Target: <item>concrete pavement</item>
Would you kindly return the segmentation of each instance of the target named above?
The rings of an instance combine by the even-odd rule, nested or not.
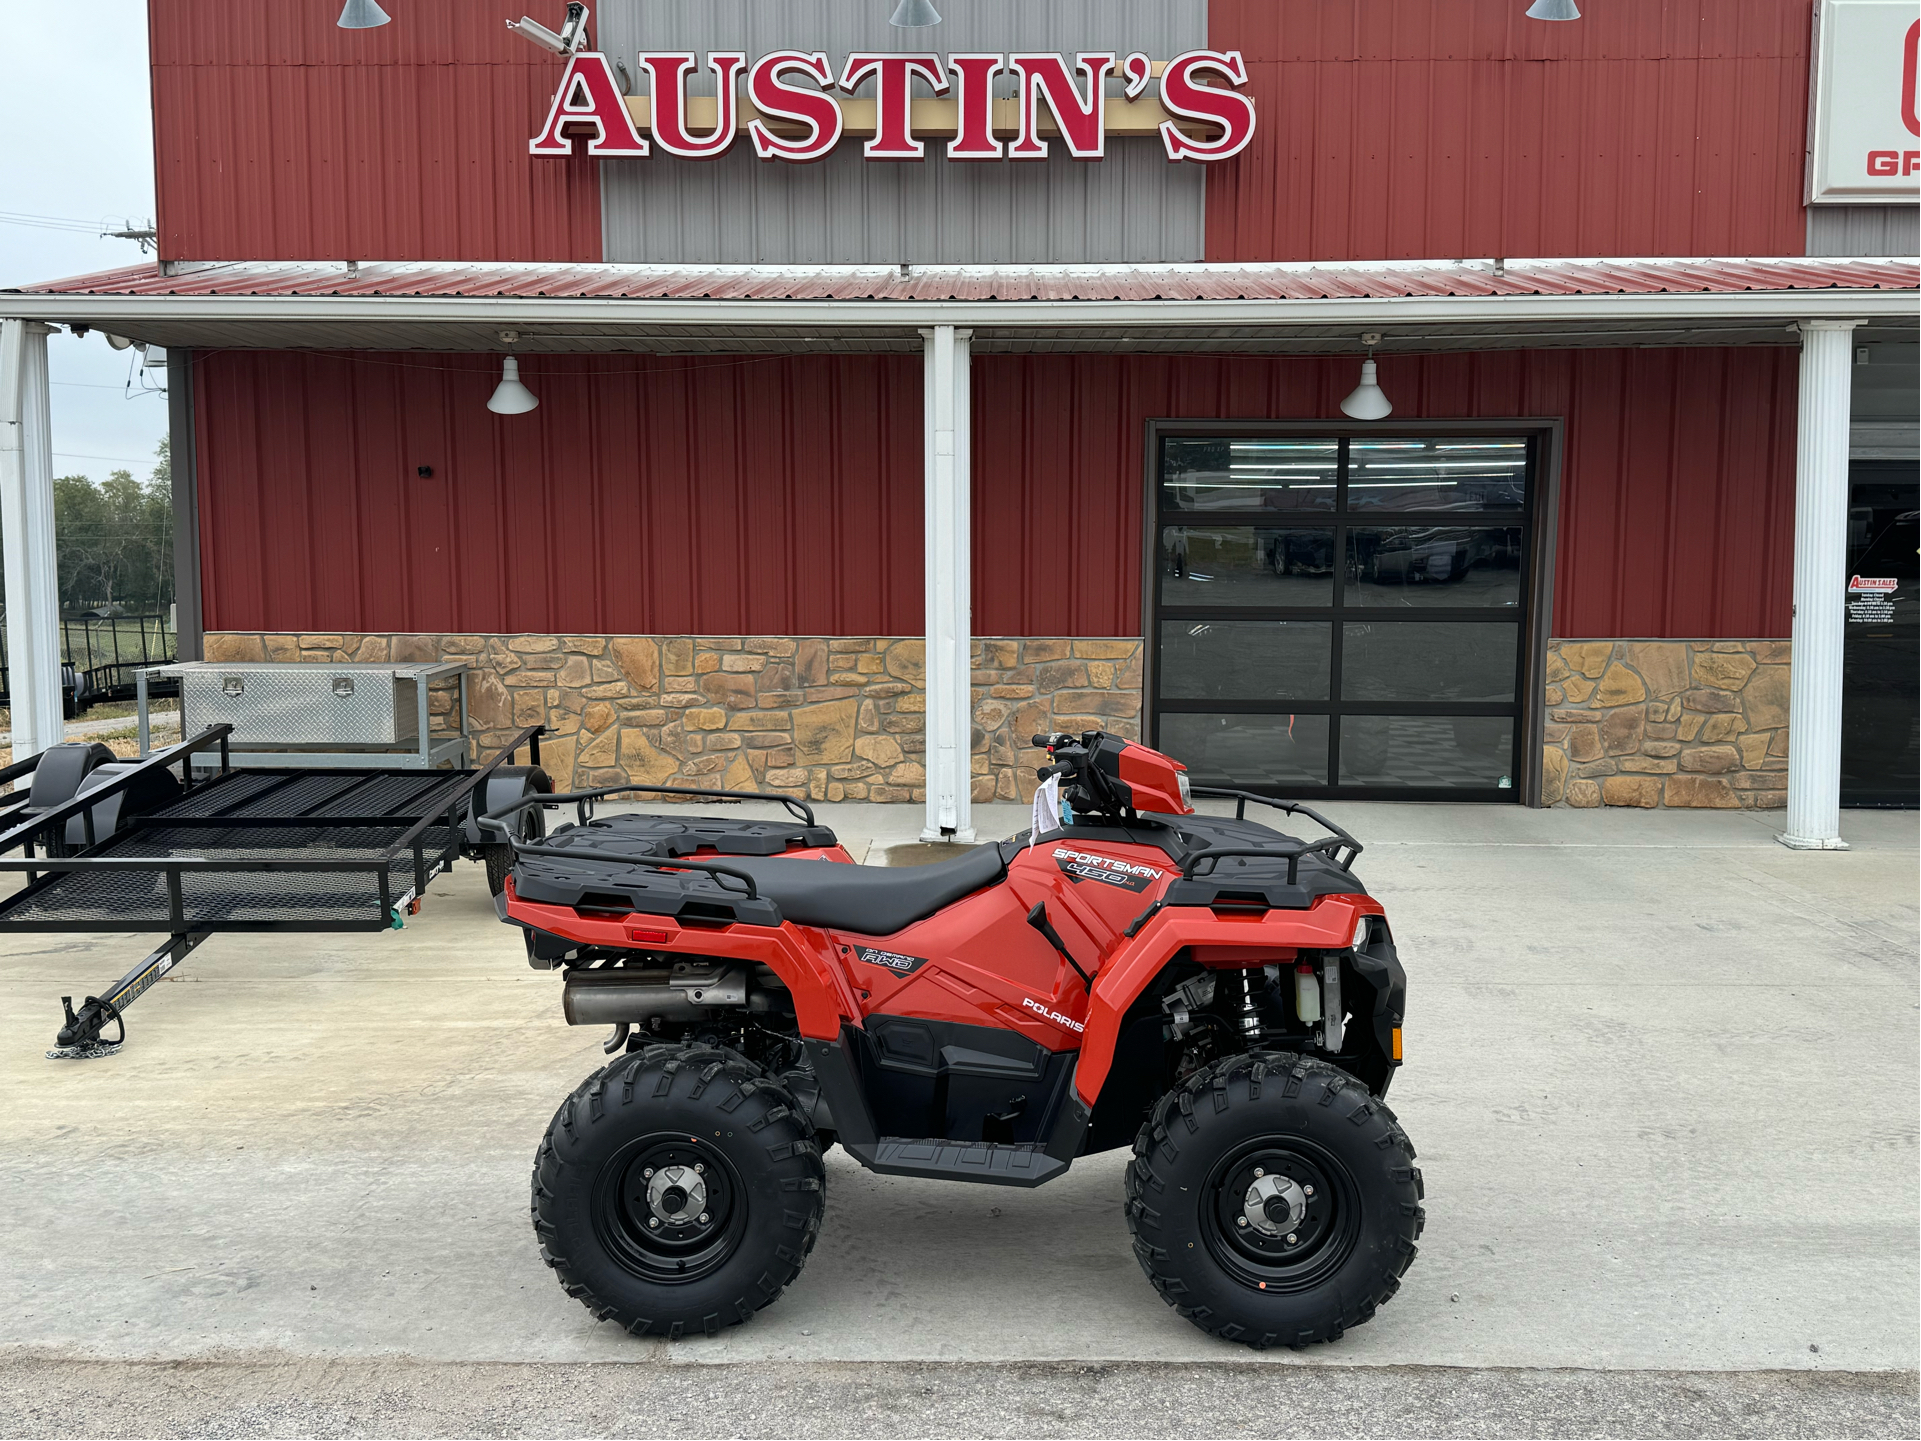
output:
[[[1917,996],[1914,815],[1849,813],[1850,853],[1792,853],[1774,844],[1772,818],[1738,813],[1529,812],[1520,808],[1338,804],[1327,809],[1369,845],[1359,872],[1389,909],[1410,975],[1408,1061],[1389,1098],[1422,1153],[1429,1228],[1400,1296],[1337,1346],[1261,1357],[1205,1337],[1160,1304],[1129,1254],[1119,1204],[1121,1152],[1093,1158],[1034,1193],[875,1177],[833,1152],[822,1242],[793,1290],[748,1325],[708,1342],[641,1343],[592,1321],[540,1265],[525,1218],[528,1161],[555,1104],[599,1060],[598,1037],[560,1024],[556,978],[525,967],[517,935],[495,923],[477,867],[441,880],[407,931],[383,936],[215,938],[133,1009],[129,1047],[99,1062],[46,1062],[60,994],[98,991],[145,948],[137,938],[10,937],[0,952],[0,1349],[8,1391],[77,1362],[234,1360],[234,1377],[357,1365],[612,1362],[778,1368],[799,1394],[829,1367],[868,1363],[881,1391],[928,1363],[986,1367],[970,1385],[1005,1397],[1016,1367],[1208,1364],[1222,1376],[1326,1368],[1329,1399],[1371,1367],[1455,1368],[1456,1400],[1484,1393],[1485,1415],[1437,1428],[1501,1433],[1503,1397],[1544,1396],[1494,1370],[1648,1372],[1642,1395],[1669,1385],[1650,1373],[1876,1373],[1836,1391],[1794,1391],[1793,1376],[1728,1383],[1728,1406],[1845,1394],[1868,1411],[1780,1411],[1778,1431],[1912,1431],[1917,1337]],[[858,855],[917,836],[918,810],[823,806]],[[1518,1434],[1653,1434],[1661,1428],[1589,1414],[1586,1430],[1514,1423]],[[693,1433],[751,1429],[755,1412],[695,1408]],[[977,812],[984,835],[1024,825],[1023,807]],[[1633,1385],[1620,1379],[1567,1385],[1565,1399]],[[1029,1434],[1065,1434],[1020,1411]],[[285,1429],[328,1429],[283,1410]]]

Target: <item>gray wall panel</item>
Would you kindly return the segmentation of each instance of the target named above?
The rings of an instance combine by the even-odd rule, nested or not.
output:
[[[1057,140],[1048,161],[948,164],[934,141],[923,164],[867,162],[852,138],[825,161],[807,167],[759,161],[744,137],[718,162],[659,157],[601,163],[605,259],[616,262],[715,263],[1190,261],[1204,259],[1204,166],[1167,163],[1158,139],[1109,140],[1108,158],[1098,163],[1073,161]],[[852,50],[966,51],[1140,49],[1159,59],[1205,44],[1206,0],[935,0],[945,23],[924,31],[898,30],[886,23],[891,0],[610,0],[596,14],[596,43],[629,66],[642,46],[698,52],[736,48],[754,56],[779,48],[821,49],[838,66]]]
[[[1811,256],[1840,257],[1910,257],[1921,253],[1921,207],[1910,205],[1871,205],[1837,206],[1808,206],[1807,253]]]

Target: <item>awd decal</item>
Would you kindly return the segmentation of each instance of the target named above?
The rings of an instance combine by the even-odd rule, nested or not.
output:
[[[1142,893],[1148,886],[1162,878],[1164,872],[1154,867],[1056,846],[1052,854],[1059,867],[1071,877],[1096,881]]]
[[[1084,1032],[1085,1027],[1083,1022],[1074,1020],[1051,1009],[1032,999],[1023,997],[1022,1008],[1030,1010],[1057,1026],[1079,1033]]]
[[[856,952],[857,958],[864,963],[881,967],[903,975],[910,975],[928,962],[925,958],[896,953],[869,947],[857,947]]]

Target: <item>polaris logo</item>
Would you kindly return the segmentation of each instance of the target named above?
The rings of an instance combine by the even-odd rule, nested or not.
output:
[[[1052,852],[1053,858],[1064,872],[1076,878],[1091,880],[1137,892],[1141,892],[1164,875],[1162,870],[1147,865],[1057,846]]]
[[[1023,1008],[1030,1010],[1057,1026],[1082,1034],[1085,1028],[1083,1022],[1073,1020],[1051,1009],[1032,999],[1024,997],[1022,1001]]]

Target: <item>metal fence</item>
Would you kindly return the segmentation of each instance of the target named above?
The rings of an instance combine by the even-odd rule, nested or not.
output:
[[[70,617],[61,619],[62,680],[69,717],[93,705],[133,698],[136,672],[141,667],[171,663],[177,658],[176,637],[168,612],[135,615]],[[0,613],[0,704],[10,704],[10,683],[4,615]],[[152,694],[165,695],[177,693],[171,682],[155,684]]]

